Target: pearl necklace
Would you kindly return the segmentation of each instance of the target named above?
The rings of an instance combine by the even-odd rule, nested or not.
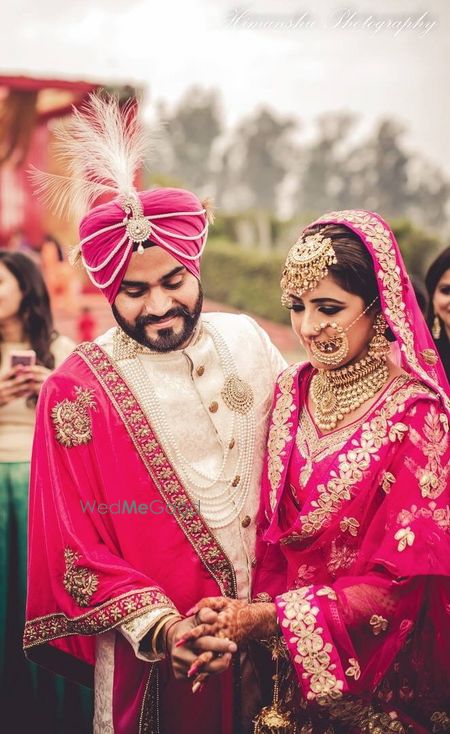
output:
[[[313,377],[311,383],[311,398],[315,405],[314,410],[314,417],[318,427],[323,430],[330,430],[335,428],[339,422],[343,420],[345,415],[355,410],[376,394],[387,381],[389,377],[389,372],[385,356],[379,360],[369,356],[356,363],[336,370],[320,370]]]
[[[225,379],[224,387],[221,393],[224,402],[233,412],[233,418],[230,434],[227,438],[220,470],[216,476],[212,476],[192,465],[186,458],[181,451],[154,389],[140,360],[135,358],[126,359],[119,367],[127,378],[135,386],[143,410],[151,424],[159,428],[158,432],[163,438],[163,445],[173,454],[174,466],[191,498],[199,504],[202,512],[211,527],[216,528],[224,527],[237,518],[241,512],[249,493],[252,471],[256,432],[255,416],[252,407],[253,400],[248,399],[252,389],[237,376],[237,370],[231,351],[222,336],[214,326],[203,318],[206,329],[213,341]],[[237,457],[234,471],[225,477],[225,470],[229,461],[232,439],[237,436]],[[206,480],[207,484],[198,481],[198,477]]]

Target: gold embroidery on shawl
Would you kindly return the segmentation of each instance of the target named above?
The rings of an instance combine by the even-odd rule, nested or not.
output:
[[[331,642],[325,642],[322,636],[323,630],[317,622],[318,608],[314,603],[314,595],[311,591],[311,587],[304,587],[301,589],[288,592],[282,595],[280,604],[283,608],[284,614],[282,626],[288,628],[291,636],[291,642],[295,644],[298,654],[301,659],[304,671],[304,677],[309,679],[310,690],[307,694],[307,700],[316,700],[322,705],[331,699],[339,698],[342,694],[343,681],[336,678],[334,672],[335,666],[332,662],[330,654],[333,649]]]
[[[360,526],[359,522],[355,518],[349,517],[351,518],[345,517],[340,521],[340,528],[343,533],[348,531],[352,536],[356,537],[358,533],[358,529]]]
[[[377,614],[373,614],[369,621],[370,626],[371,624],[373,634],[376,636],[387,630],[389,624],[387,619],[382,616]]]
[[[395,483],[396,479],[394,475],[390,472],[386,471],[382,473],[381,480],[381,484],[383,491],[387,494],[391,493],[390,492],[391,486]]]
[[[407,527],[402,529],[398,530],[394,536],[394,539],[398,541],[398,546],[397,550],[400,552],[404,551],[408,546],[412,546],[414,542],[415,538],[415,534],[408,525]]]
[[[450,509],[449,505],[439,508],[434,501],[428,502],[428,507],[419,507],[416,505],[412,505],[410,509],[402,509],[397,517],[397,523],[404,527],[411,524],[415,520],[419,518],[429,519],[433,520],[440,529],[447,532],[450,528]]]
[[[268,472],[271,489],[270,494],[270,504],[272,511],[275,507],[276,501],[276,494],[280,481],[283,470],[283,464],[281,457],[283,451],[290,437],[290,430],[292,427],[290,420],[291,415],[295,408],[292,392],[294,382],[294,378],[298,369],[298,365],[294,365],[284,371],[280,377],[277,384],[280,392],[277,399],[274,407],[268,440]]]
[[[56,438],[59,443],[68,448],[75,446],[86,444],[92,439],[92,427],[89,409],[97,409],[93,395],[93,390],[78,386],[74,388],[75,400],[71,400],[67,398],[57,403],[51,410],[51,417],[54,424]]]
[[[431,392],[417,380],[411,379],[380,406],[371,420],[363,424],[361,436],[359,442],[353,441],[353,447],[346,453],[341,454],[338,458],[339,465],[337,469],[330,472],[330,478],[326,485],[322,484],[318,486],[319,497],[311,503],[314,508],[307,515],[301,516],[302,528],[302,538],[317,532],[330,517],[334,513],[339,510],[343,501],[351,499],[351,491],[354,485],[358,483],[369,469],[372,460],[377,461],[379,448],[388,441],[388,434],[392,427],[391,419],[398,411],[403,409],[407,398]]]
[[[98,576],[87,568],[76,565],[76,561],[81,557],[79,553],[69,548],[64,549],[65,571],[63,583],[65,589],[73,598],[80,607],[88,606],[93,595],[97,590],[99,581]]]
[[[359,663],[356,658],[349,658],[349,666],[345,672],[348,677],[352,677],[356,680],[360,680],[359,679],[361,675],[361,671]]]
[[[406,457],[405,464],[410,471],[415,475],[419,483],[422,497],[434,499],[438,498],[446,488],[450,469],[447,463],[443,467],[442,458],[448,450],[449,441],[447,416],[438,412],[435,406],[431,406],[424,422],[423,431],[424,437],[416,430],[411,427],[410,434],[411,440],[421,451],[427,460],[426,467],[421,467],[409,457]]]
[[[408,431],[408,426],[401,422],[398,422],[390,428],[388,436],[390,441],[395,442],[397,439],[400,443],[404,439],[405,435]]]
[[[327,568],[330,574],[335,578],[339,569],[346,570],[350,568],[356,560],[358,555],[357,550],[344,544],[340,545],[337,544],[336,540],[333,540],[331,544],[331,548],[327,563]]]

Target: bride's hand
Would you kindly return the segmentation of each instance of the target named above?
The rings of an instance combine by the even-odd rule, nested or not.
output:
[[[195,640],[205,635],[227,638],[239,645],[251,639],[265,639],[276,634],[278,629],[275,605],[270,603],[256,603],[250,604],[243,600],[229,599],[222,597],[214,597],[201,600],[196,607],[196,612],[207,606],[218,614],[216,620],[213,624],[200,623],[183,638],[183,642],[190,640]]]

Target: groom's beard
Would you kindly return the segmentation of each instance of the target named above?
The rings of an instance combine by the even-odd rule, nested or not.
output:
[[[199,282],[199,295],[192,311],[185,306],[176,306],[161,317],[149,316],[139,316],[135,322],[129,322],[122,316],[114,304],[112,306],[112,312],[117,322],[124,332],[139,344],[158,352],[167,352],[179,349],[183,345],[188,342],[192,335],[198,322],[201,313],[203,302],[203,292]],[[171,326],[158,329],[156,338],[149,337],[145,327],[150,324],[154,325],[173,316],[179,316],[182,320],[182,330],[176,330]]]

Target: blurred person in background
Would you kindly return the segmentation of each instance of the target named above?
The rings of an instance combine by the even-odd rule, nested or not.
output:
[[[91,310],[88,306],[84,306],[78,318],[77,325],[78,338],[80,342],[91,341],[96,337],[97,322]]]
[[[428,323],[445,369],[448,378],[450,379],[450,247],[447,247],[432,263],[426,275],[425,281],[429,296]]]
[[[77,299],[80,289],[80,283],[76,274],[73,269],[64,257],[63,249],[59,241],[52,235],[49,234],[45,236],[40,249],[40,258],[41,266],[44,277],[49,293],[52,309],[61,309],[67,312],[71,313],[78,308],[78,303]]]
[[[426,318],[428,307],[428,295],[423,281],[421,277],[414,274],[411,274],[410,278],[416,298],[418,304],[421,312]]]
[[[63,678],[58,681],[50,674],[25,660],[22,650],[21,637],[24,620],[26,585],[27,512],[30,457],[35,419],[35,407],[43,383],[47,377],[72,351],[75,345],[69,338],[57,334],[54,329],[48,294],[42,275],[32,260],[22,253],[0,250],[0,649],[2,712],[2,723],[9,723],[8,731],[26,731],[31,724],[39,729],[40,723],[46,732],[68,732],[56,721],[57,709],[56,696],[68,695]],[[23,350],[34,350],[25,359],[36,364],[10,364],[24,357]]]

